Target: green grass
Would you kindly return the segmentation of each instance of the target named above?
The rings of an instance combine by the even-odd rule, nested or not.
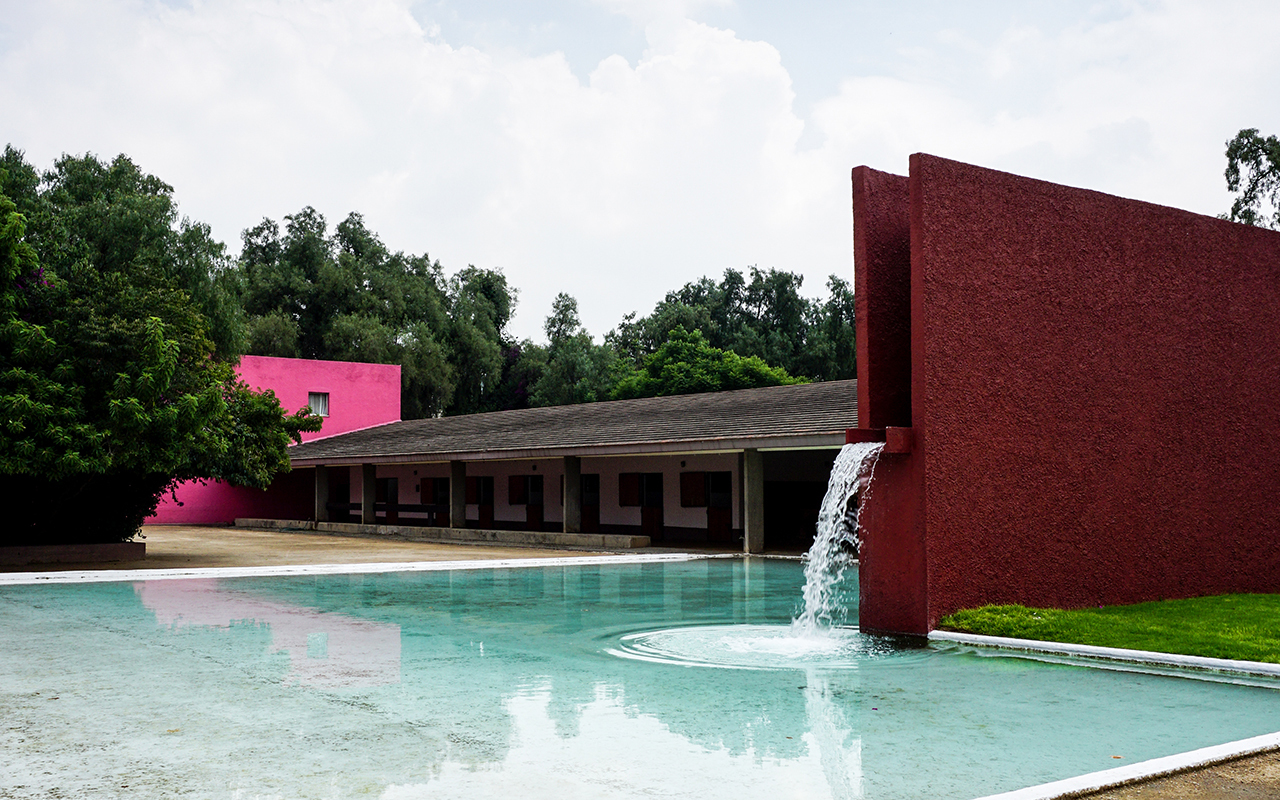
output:
[[[955,612],[941,620],[939,629],[986,635],[1112,647],[1209,657],[1280,663],[1280,594],[1235,594],[1218,596],[1074,610],[1039,609],[1013,605],[989,606]]]

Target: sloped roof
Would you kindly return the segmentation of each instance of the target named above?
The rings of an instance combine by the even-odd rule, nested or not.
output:
[[[857,426],[856,380],[847,380],[700,394],[527,409],[398,422],[303,443],[289,449],[293,464],[298,465],[558,457],[568,455],[621,455],[631,453],[730,451],[749,447],[768,448],[838,447],[844,443],[844,429]]]

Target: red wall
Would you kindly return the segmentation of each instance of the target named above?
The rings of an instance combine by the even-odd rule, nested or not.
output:
[[[911,402],[916,451],[888,458],[874,482],[865,523],[863,615],[867,629],[925,632],[955,609],[991,603],[1076,607],[1233,592],[1280,592],[1280,344],[1280,234],[1155,205],[1074,189],[919,154],[911,157],[908,208],[881,214],[899,238],[903,215],[909,217]],[[896,568],[882,545],[902,538],[914,531],[924,546],[925,580]],[[874,281],[875,261],[859,259],[856,278]],[[859,335],[876,339],[874,320],[859,319]]]

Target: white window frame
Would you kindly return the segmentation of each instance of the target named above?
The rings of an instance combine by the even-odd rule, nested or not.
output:
[[[313,414],[322,417],[328,417],[330,414],[330,394],[327,392],[309,392],[308,397],[308,404]]]

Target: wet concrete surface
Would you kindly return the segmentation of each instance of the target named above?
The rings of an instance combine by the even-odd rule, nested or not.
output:
[[[1213,765],[1168,777],[1119,788],[1106,790],[1079,796],[1091,800],[1276,800],[1280,797],[1280,750]]]

